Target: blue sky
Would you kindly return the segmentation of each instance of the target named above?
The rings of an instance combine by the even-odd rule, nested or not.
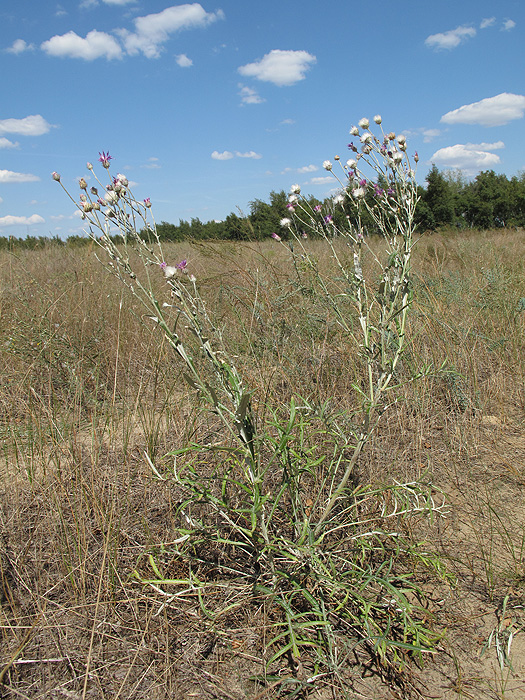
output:
[[[525,168],[524,129],[525,99],[525,2],[521,0],[413,0],[367,3],[350,0],[214,0],[175,5],[169,0],[20,0],[0,3],[0,235],[70,235],[82,232],[82,221],[50,175],[56,170],[75,195],[87,161],[96,163],[100,150],[111,152],[113,171],[126,174],[138,199],[151,197],[156,219],[177,223],[181,219],[221,220],[232,211],[249,211],[249,202],[299,182],[304,191],[324,198],[334,187],[321,163],[337,154],[346,159],[350,127],[362,118],[382,114],[384,129],[407,135],[409,153],[419,151],[418,179],[422,184],[432,161],[441,169],[458,168],[471,177],[488,168],[511,177]]]

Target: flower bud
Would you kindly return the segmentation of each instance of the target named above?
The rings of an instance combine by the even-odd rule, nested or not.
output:
[[[60,174],[56,172],[53,172],[52,175],[52,177],[54,180],[59,182],[61,178]]]

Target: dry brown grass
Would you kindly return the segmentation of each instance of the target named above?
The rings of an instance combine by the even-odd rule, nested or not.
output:
[[[144,552],[173,537],[173,509],[181,495],[171,485],[151,479],[143,453],[154,459],[189,440],[195,428],[195,408],[175,360],[128,293],[98,265],[90,249],[50,248],[44,251],[5,253],[0,257],[1,351],[0,434],[2,439],[0,532],[2,561],[0,580],[2,647],[0,654],[0,692],[7,698],[271,698],[287,690],[284,683],[266,689],[250,677],[264,674],[265,644],[273,613],[261,604],[229,614],[211,627],[196,608],[161,607],[162,599],[135,582],[133,570],[145,570]],[[437,628],[446,631],[438,653],[422,668],[412,667],[407,677],[427,698],[521,698],[525,696],[525,564],[525,450],[524,407],[525,243],[522,230],[426,236],[420,243],[414,260],[416,296],[405,363],[447,363],[444,371],[407,386],[372,441],[357,473],[358,480],[372,483],[425,476],[446,493],[450,511],[447,519],[412,534],[415,540],[429,539],[458,581],[455,590],[420,579],[427,595],[424,603]],[[176,245],[169,249],[174,261],[187,256],[214,318],[220,319],[225,338],[255,396],[259,416],[295,393],[345,409],[352,409],[351,383],[360,378],[354,351],[335,328],[327,324],[324,307],[298,291],[282,248],[272,244]],[[389,699],[405,694],[370,674],[357,662],[348,671],[349,697]],[[511,649],[514,673],[500,670],[494,648],[481,653],[491,631],[499,624],[516,633]],[[331,265],[320,244],[311,243],[323,266]],[[332,697],[327,687],[310,697]],[[505,619],[501,621],[502,603],[508,595]]]

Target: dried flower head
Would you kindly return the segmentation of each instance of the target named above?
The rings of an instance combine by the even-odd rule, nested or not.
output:
[[[368,129],[370,123],[368,118],[362,118],[358,123],[360,128],[364,129]]]
[[[295,184],[291,186],[290,191],[293,194],[298,194],[301,192],[301,188],[299,184]]]
[[[379,125],[382,123],[382,119],[381,115],[377,114],[379,115],[375,115],[373,119],[374,122]]]
[[[331,171],[332,169],[332,165],[331,161],[327,160],[325,160],[322,165],[324,166],[322,167],[328,171]]]
[[[352,126],[349,133],[352,135],[357,136],[359,135],[359,130],[357,126]]]

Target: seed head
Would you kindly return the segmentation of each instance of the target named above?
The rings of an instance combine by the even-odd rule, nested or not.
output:
[[[380,125],[382,121],[382,119],[381,115],[375,115],[373,119],[373,120],[376,124]]]
[[[368,129],[370,123],[368,118],[362,118],[358,123],[360,128],[364,129]]]

